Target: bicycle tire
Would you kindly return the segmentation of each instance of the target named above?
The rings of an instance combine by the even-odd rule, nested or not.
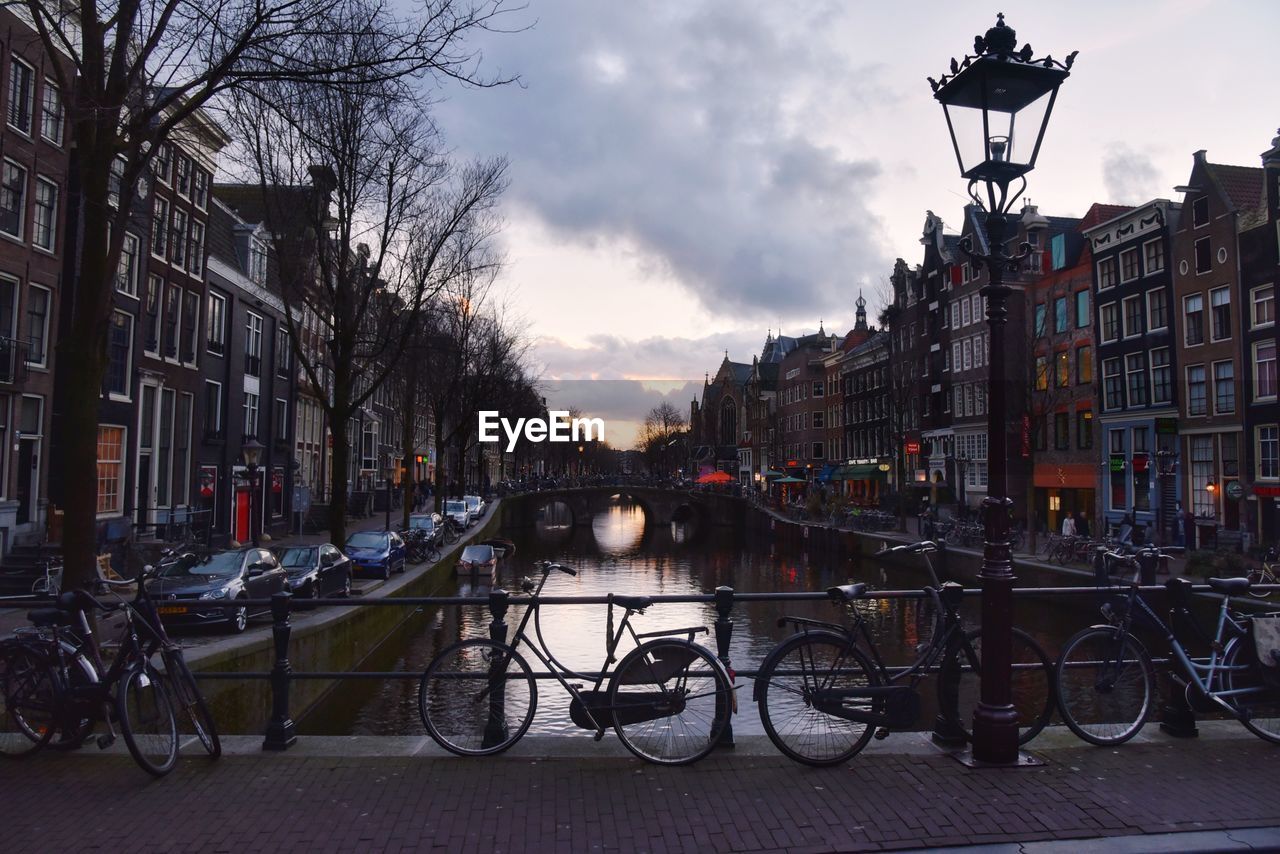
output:
[[[178,735],[175,715],[163,677],[150,664],[142,663],[132,667],[121,679],[117,696],[116,711],[126,746],[136,762],[146,771],[156,777],[165,776],[176,764],[178,753]]]
[[[628,653],[617,666],[610,683],[608,704],[615,731],[623,745],[637,757],[658,765],[686,765],[702,759],[715,748],[729,720],[733,706],[732,688],[721,664],[707,649],[693,642],[672,638],[659,638],[645,643]],[[671,713],[632,721],[632,716],[644,718],[647,710],[658,711],[669,708]]]
[[[869,723],[849,720],[818,711],[808,696],[819,684],[817,661],[830,662],[821,680],[829,686],[874,687],[880,684],[879,677],[864,654],[845,637],[831,632],[808,632],[786,639],[770,653],[757,678],[756,692],[761,720],[767,735],[780,752],[794,761],[817,767],[837,765],[847,761],[863,749],[875,733],[876,727]],[[824,734],[834,731],[844,733],[836,738],[827,737],[828,750],[820,750]],[[800,684],[796,686],[794,669],[798,669]],[[868,711],[874,706],[869,698],[864,704]],[[812,686],[808,674],[814,674]]]
[[[1280,689],[1265,685],[1259,672],[1256,650],[1250,638],[1232,640],[1223,656],[1222,686],[1227,690],[1239,690],[1249,688],[1260,688],[1260,695],[1249,697],[1234,696],[1226,698],[1240,713],[1239,721],[1253,734],[1271,743],[1280,743]],[[1233,667],[1245,667],[1234,671]]]
[[[1246,576],[1250,583],[1251,587],[1249,591],[1250,595],[1256,598],[1264,599],[1270,596],[1271,591],[1259,591],[1252,589],[1252,585],[1269,584],[1276,584],[1274,576],[1268,571],[1263,569],[1253,569],[1248,572]]]
[[[453,525],[447,524],[445,529],[444,540],[446,545],[451,545],[459,541],[461,535]]]
[[[174,650],[164,655],[166,671],[172,690],[172,696],[183,711],[190,722],[200,743],[212,759],[218,759],[222,753],[221,743],[214,718],[202,693],[180,650]]]
[[[1095,626],[1080,631],[1064,644],[1055,673],[1055,687],[1059,709],[1065,723],[1081,739],[1099,746],[1117,745],[1129,740],[1139,732],[1150,713],[1155,700],[1156,688],[1154,668],[1148,653],[1134,636],[1115,627]]]
[[[1018,714],[1019,745],[1024,745],[1036,737],[1051,720],[1054,710],[1054,668],[1049,656],[1033,637],[1021,629],[1012,628],[1012,662],[1015,666],[1012,674],[1011,689],[1013,705]],[[964,642],[946,659],[937,683],[939,694],[944,694],[943,680],[948,672],[958,672],[960,679],[956,692],[959,699],[957,723],[968,740],[972,741],[971,723],[980,698],[981,666],[980,656],[982,628],[965,632]]]
[[[444,749],[461,756],[495,755],[508,749],[526,733],[536,712],[537,685],[528,664],[511,646],[486,639],[470,639],[448,646],[430,662],[420,681],[418,699],[420,716],[430,736]],[[488,683],[499,673],[503,681],[503,694],[499,721],[495,719],[496,706]],[[519,672],[508,672],[514,663]],[[469,684],[479,690],[466,691]]]
[[[57,727],[57,673],[44,656],[25,644],[9,643],[0,652],[0,754],[10,758],[19,758],[31,755],[48,745]]]

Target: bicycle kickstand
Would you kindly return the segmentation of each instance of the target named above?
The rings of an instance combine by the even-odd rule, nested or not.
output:
[[[97,746],[100,750],[104,750],[111,746],[116,741],[117,737],[112,720],[112,710],[110,701],[104,700],[102,706],[102,715],[106,726],[107,732],[97,737],[96,742]]]

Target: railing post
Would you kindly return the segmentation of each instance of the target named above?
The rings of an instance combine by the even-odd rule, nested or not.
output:
[[[1196,723],[1196,714],[1187,697],[1187,685],[1175,676],[1175,669],[1171,661],[1169,668],[1166,698],[1161,710],[1160,729],[1171,736],[1179,738],[1198,738],[1198,729]],[[1184,620],[1178,608],[1176,591],[1171,589],[1170,594],[1175,600],[1169,612],[1169,624],[1176,638],[1189,638]]]
[[[489,717],[485,727],[484,746],[492,746],[504,742],[508,735],[505,718],[505,670],[509,663],[496,656],[489,664]],[[502,588],[491,591],[489,598],[489,607],[492,619],[489,625],[489,636],[493,642],[505,644],[508,631],[505,616],[509,607],[509,593]]]
[[[733,622],[730,615],[733,607],[734,589],[727,586],[718,586],[714,592],[717,615],[715,626],[717,656],[726,669],[730,669],[730,660],[729,653],[733,627]],[[732,726],[732,716],[730,715],[719,741],[719,746],[731,747],[735,745]]]
[[[952,747],[963,747],[967,741],[959,716],[959,683],[963,667],[967,663],[959,661],[960,638],[962,630],[957,610],[962,592],[959,585],[949,582],[941,588],[941,597],[944,607],[944,622],[943,631],[947,633],[947,646],[944,654],[942,667],[937,680],[938,711],[932,736],[933,742],[941,746]]]
[[[276,659],[271,672],[272,715],[267,727],[263,746],[264,750],[284,751],[296,743],[295,723],[291,720],[289,710],[289,697],[291,677],[291,667],[288,655],[288,649],[291,630],[289,619],[291,594],[287,591],[273,593],[271,600],[271,611],[273,619],[273,636]]]

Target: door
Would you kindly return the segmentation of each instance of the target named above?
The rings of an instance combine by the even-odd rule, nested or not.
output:
[[[152,454],[148,451],[139,453],[138,472],[138,491],[137,518],[139,522],[145,522],[150,519],[152,508],[151,499],[153,491],[152,486]]]
[[[16,520],[18,524],[27,524],[35,518],[34,507],[38,482],[38,456],[36,452],[37,440],[24,435],[19,441],[18,460],[17,497],[18,503]]]
[[[234,531],[233,536],[235,540],[244,543],[251,541],[250,516],[250,494],[247,488],[237,487],[235,495]]]

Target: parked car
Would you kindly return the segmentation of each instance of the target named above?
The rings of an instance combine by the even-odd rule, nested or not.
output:
[[[390,576],[391,572],[404,572],[406,565],[406,548],[402,538],[396,532],[378,531],[365,531],[352,534],[347,540],[345,551],[351,558],[353,569],[363,572],[368,572],[385,580]]]
[[[485,510],[485,504],[481,497],[474,495],[464,495],[463,500],[468,510],[472,515],[473,522],[477,521],[483,517]]]
[[[444,506],[445,514],[462,528],[467,528],[471,526],[474,521],[463,500],[459,499],[451,499],[446,501]]]
[[[251,612],[247,606],[230,604],[240,599],[265,599],[286,588],[287,576],[274,555],[265,549],[251,547],[216,553],[202,560],[191,553],[176,555],[157,565],[154,578],[148,582],[148,591],[156,601],[158,613],[168,626],[225,624],[231,632],[240,633],[246,629],[250,618],[258,613],[267,613],[269,608]]]
[[[438,514],[412,514],[409,519],[409,531],[423,531],[425,536],[438,546],[442,543],[444,536],[444,531]]]
[[[278,560],[286,572],[288,589],[296,598],[317,598],[336,595],[347,596],[351,593],[351,560],[334,545],[328,543],[320,545],[279,547],[274,550]]]

